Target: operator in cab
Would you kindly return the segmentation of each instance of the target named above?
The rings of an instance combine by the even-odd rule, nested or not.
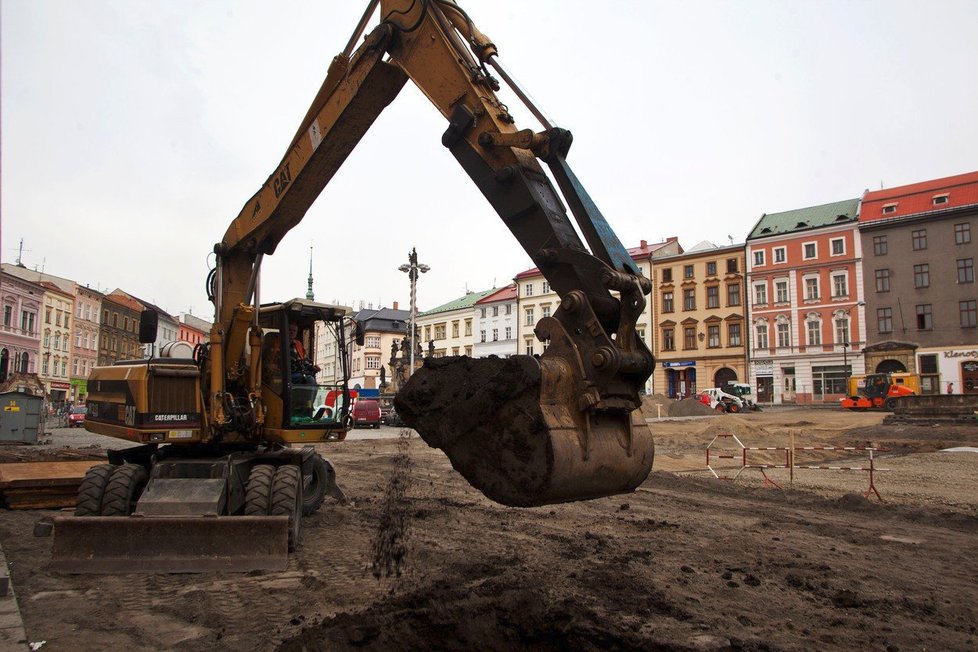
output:
[[[308,357],[299,336],[298,325],[290,322],[289,327],[290,345],[291,379],[293,384],[316,384],[315,374],[319,372],[320,368],[314,364]]]

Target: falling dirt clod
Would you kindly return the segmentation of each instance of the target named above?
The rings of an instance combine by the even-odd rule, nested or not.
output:
[[[408,451],[411,432],[405,429],[400,432],[397,451],[392,460],[390,475],[383,499],[377,532],[372,545],[372,556],[371,571],[375,578],[395,576],[399,578],[406,551],[405,544],[409,503],[406,495],[411,483],[411,474],[412,462]]]

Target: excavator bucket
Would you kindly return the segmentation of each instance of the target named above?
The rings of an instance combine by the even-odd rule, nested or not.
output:
[[[428,358],[394,400],[397,412],[430,446],[442,449],[465,479],[491,499],[504,505],[525,507],[596,498],[633,491],[650,473],[654,456],[653,436],[639,411],[624,409],[582,409],[579,379],[561,357],[514,356],[510,358]]]
[[[117,516],[57,516],[52,519],[54,534],[50,570],[79,574],[180,573],[222,571],[285,570],[288,559],[288,516],[171,516],[164,517]]]

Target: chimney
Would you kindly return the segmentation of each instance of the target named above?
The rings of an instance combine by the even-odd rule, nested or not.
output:
[[[398,310],[398,303],[399,302],[395,301],[393,303],[393,310]]]
[[[678,237],[674,236],[670,237],[667,237],[666,242],[674,242],[678,240]]]
[[[643,239],[640,241],[640,245],[641,249],[647,249],[647,241]]]

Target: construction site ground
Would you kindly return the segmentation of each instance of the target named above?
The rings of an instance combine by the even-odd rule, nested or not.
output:
[[[809,650],[814,649],[975,650],[978,638],[978,452],[938,452],[945,448],[978,446],[978,426],[885,426],[882,413],[848,413],[832,409],[786,408],[746,414],[650,421],[658,443],[654,472],[635,494],[531,509],[506,508],[489,501],[466,484],[442,455],[406,430],[356,431],[367,438],[322,447],[351,502],[328,505],[304,521],[301,544],[285,572],[78,576],[54,574],[45,569],[52,541],[31,536],[34,523],[52,511],[0,511],[0,537],[28,641],[50,650],[276,650],[526,649]],[[716,480],[706,469],[705,447],[717,434],[734,434],[748,447],[787,447],[793,432],[795,447],[876,446],[890,450],[876,455],[875,485],[885,502],[867,498],[868,472],[796,469],[793,486],[786,470],[772,469],[745,469],[736,480]],[[46,445],[0,448],[0,461],[96,456],[115,442],[79,431],[57,431]],[[799,451],[798,465],[868,466],[867,452]],[[748,451],[750,464],[784,464],[784,451]],[[736,474],[742,453],[734,452],[717,474]]]

